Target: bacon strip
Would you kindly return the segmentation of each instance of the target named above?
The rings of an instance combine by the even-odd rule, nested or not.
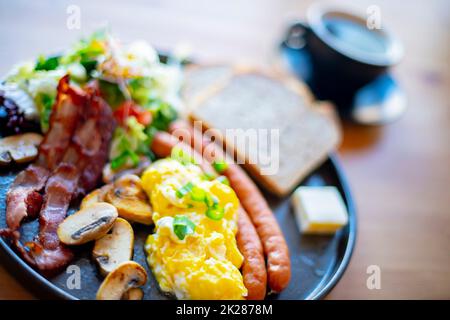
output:
[[[67,265],[73,257],[72,252],[60,242],[57,233],[58,226],[64,219],[71,201],[80,189],[87,192],[96,186],[107,158],[107,154],[115,123],[110,108],[98,95],[98,91],[89,91],[84,105],[80,106],[80,116],[73,136],[60,164],[47,182],[44,205],[40,215],[40,232],[37,240],[26,244],[30,252],[28,260],[32,260],[40,271],[46,273],[52,273],[59,270]]]
[[[19,173],[11,186],[6,198],[7,204],[6,213],[6,221],[9,229],[14,231],[19,229],[21,223],[25,218],[36,216],[40,209],[42,201],[42,197],[38,192],[42,190],[44,187],[49,175],[49,171],[47,169],[34,165],[30,165],[27,169]]]
[[[80,192],[84,193],[88,192],[97,186],[101,178],[104,165],[107,162],[110,144],[114,130],[116,125],[111,108],[101,97],[97,87],[91,86],[88,90],[90,98],[90,109],[95,111],[96,121],[97,119],[95,132],[98,133],[98,139],[100,139],[100,143],[98,149],[90,159],[83,172],[79,182]]]
[[[37,240],[24,244],[28,249],[28,253],[25,257],[27,261],[36,266],[42,273],[51,273],[64,267],[73,258],[73,253],[59,241],[57,234],[57,228],[66,216],[67,211],[74,193],[76,189],[79,177],[79,173],[75,165],[62,163],[57,167],[47,183],[45,190],[44,203],[39,217],[40,229]]]
[[[66,150],[70,143],[81,113],[80,106],[84,106],[86,97],[83,92],[69,85],[69,76],[67,75],[60,79],[57,90],[58,90],[56,101],[51,113],[49,129],[44,138],[39,148],[39,156],[37,164],[50,170],[54,170],[61,160]]]
[[[85,94],[80,90],[69,85],[69,76],[65,76],[59,80],[57,98],[50,117],[50,126],[39,148],[39,156],[35,164],[31,165],[17,176],[8,193],[6,214],[7,218],[8,229],[0,230],[0,235],[12,240],[13,244],[26,261],[40,270],[46,270],[48,265],[58,267],[62,264],[56,260],[70,261],[71,255],[64,249],[50,246],[51,252],[45,252],[40,242],[28,243],[25,248],[20,242],[20,236],[19,227],[24,218],[35,216],[40,212],[40,216],[45,216],[45,209],[53,188],[45,187],[46,193],[44,200],[44,209],[40,210],[44,198],[39,192],[47,185],[55,184],[61,174],[58,168],[52,175],[51,172],[57,167],[65,153],[79,120],[80,115],[86,101]],[[60,215],[53,215],[40,221],[41,232],[47,220],[55,219],[56,224]],[[41,257],[48,257],[36,260],[37,252],[41,253]],[[65,208],[62,216],[64,219],[67,209]]]
[[[65,218],[69,207],[72,200],[78,192],[87,192],[96,186],[107,158],[108,150],[115,124],[110,107],[100,97],[97,90],[88,87],[85,93],[71,86],[67,75],[60,80],[58,87],[57,102],[53,108],[50,120],[50,127],[40,147],[40,154],[36,165],[32,165],[17,176],[8,194],[7,215],[10,221],[8,225],[9,229],[1,231],[1,235],[11,238],[14,244],[26,261],[45,274],[51,274],[66,266],[73,257],[72,251],[60,242],[56,232],[59,225]],[[22,246],[19,241],[20,235],[18,229],[23,218],[40,211],[40,231],[35,241],[29,242]],[[42,197],[38,192],[45,186],[45,193],[41,210]]]

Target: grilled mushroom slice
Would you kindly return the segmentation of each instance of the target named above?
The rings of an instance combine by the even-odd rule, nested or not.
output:
[[[38,147],[42,140],[42,135],[35,133],[27,133],[11,136],[6,137],[0,140],[0,165],[9,165],[13,161],[17,163],[23,163],[30,162],[36,158],[38,154]]]
[[[96,189],[85,196],[82,201],[80,205],[80,209],[83,209],[88,207],[96,203],[103,202],[105,202],[105,197],[107,192],[112,188],[112,184],[107,184],[109,185],[104,185],[103,187]]]
[[[102,179],[104,183],[108,184],[113,182],[116,174],[116,171],[111,168],[111,163],[107,163],[103,168],[102,173]]]
[[[106,201],[110,203],[118,209],[119,216],[129,221],[149,225],[152,223],[152,209],[146,194],[142,187],[140,178],[138,176],[130,174],[126,174],[115,181],[112,189],[107,192],[105,197]]]
[[[133,254],[134,240],[134,234],[131,225],[125,220],[121,218],[117,218],[110,232],[96,241],[93,251],[93,257],[100,269],[101,274],[105,276],[113,270],[120,264],[131,259]]]
[[[1,148],[0,149],[0,165],[5,166],[9,165],[12,161],[12,159],[8,151]]]
[[[139,264],[133,261],[125,261],[108,274],[108,275],[104,280],[99,289],[96,296],[97,300],[120,300],[130,289],[137,288],[144,285],[147,281],[147,274],[144,268]]]
[[[110,230],[118,216],[117,209],[109,203],[100,202],[80,210],[74,214],[67,217],[59,226],[57,232],[59,238],[62,243],[69,245],[78,245],[86,243],[90,241],[98,239],[104,236]]]
[[[140,288],[133,288],[124,293],[121,299],[122,300],[142,300],[143,298],[144,293],[142,289]]]
[[[114,171],[111,167],[111,163],[107,163],[104,167],[102,173],[102,178],[103,182],[107,184],[112,182],[122,176],[128,174],[141,175],[145,170],[151,163],[151,162],[147,157],[143,156],[141,157],[140,157],[138,166],[133,168],[122,168],[115,170]]]

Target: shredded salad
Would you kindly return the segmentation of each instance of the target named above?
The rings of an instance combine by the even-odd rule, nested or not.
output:
[[[166,130],[169,123],[175,119],[180,108],[179,90],[181,85],[181,62],[173,58],[162,64],[156,51],[144,41],[137,41],[124,46],[107,31],[98,31],[74,44],[70,49],[60,55],[40,56],[37,60],[24,62],[14,67],[4,81],[4,85],[14,85],[31,97],[42,132],[48,131],[50,114],[56,98],[58,80],[68,73],[72,82],[81,86],[94,79],[98,81],[101,94],[111,107],[118,125],[115,130],[110,152],[110,164],[112,170],[136,167],[142,157],[155,159],[148,147],[154,133],[159,130]]]

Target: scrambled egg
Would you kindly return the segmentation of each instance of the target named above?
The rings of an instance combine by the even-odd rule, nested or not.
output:
[[[142,186],[148,195],[154,211],[155,233],[148,237],[145,248],[148,254],[147,260],[162,290],[176,295],[177,299],[243,299],[247,294],[239,268],[243,262],[243,258],[237,247],[235,237],[237,230],[237,211],[239,203],[234,191],[228,186],[219,181],[206,179],[198,166],[191,164],[183,164],[176,160],[169,158],[157,161],[146,170],[142,177]],[[176,231],[177,220],[185,223],[181,229],[182,233]]]

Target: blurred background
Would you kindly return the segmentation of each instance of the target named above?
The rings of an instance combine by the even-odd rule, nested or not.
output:
[[[360,0],[356,1],[339,1],[339,6],[355,8],[364,15],[370,5],[380,6],[382,22],[405,44],[405,59],[392,71],[408,97],[408,109],[401,119],[394,123],[379,127],[366,127],[343,122],[344,138],[339,154],[355,198],[358,211],[358,237],[355,252],[345,275],[329,295],[329,299],[385,299],[450,298],[450,23],[450,4],[447,0],[419,1]],[[105,25],[110,26],[112,32],[125,42],[137,39],[144,39],[159,49],[169,51],[180,45],[189,46],[196,61],[205,62],[248,63],[261,66],[279,65],[278,46],[289,23],[294,19],[304,19],[307,7],[314,1],[287,0],[221,1],[142,0],[128,1],[26,1],[20,0],[12,1],[0,0],[0,74],[4,74],[17,62],[62,50],[78,39]],[[34,297],[0,266],[0,299],[31,298]],[[371,264],[381,267],[381,290],[369,290],[366,285],[367,269]],[[80,6],[81,24],[79,29],[68,29],[66,23],[70,4]]]

